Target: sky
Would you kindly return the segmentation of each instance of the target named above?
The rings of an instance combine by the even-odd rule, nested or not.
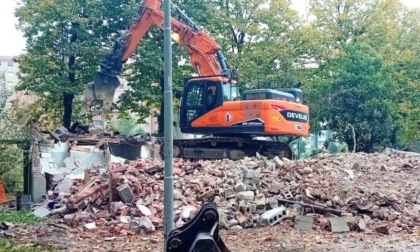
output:
[[[20,54],[24,52],[25,44],[25,40],[21,32],[16,29],[17,20],[14,16],[14,10],[16,7],[19,0],[1,0],[0,15],[0,32],[1,36],[0,43],[0,56],[14,56]],[[303,11],[306,9],[308,0],[293,0],[293,7],[299,11]],[[414,8],[416,7],[420,8],[420,0],[399,0],[408,7]]]

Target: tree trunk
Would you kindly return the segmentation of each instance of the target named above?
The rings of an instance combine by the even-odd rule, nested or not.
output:
[[[63,103],[64,109],[63,120],[62,122],[64,127],[68,128],[71,126],[72,110],[72,104],[74,96],[74,94],[63,93]]]
[[[65,92],[64,94],[63,92],[63,104],[64,110],[62,123],[64,127],[68,128],[71,126],[72,110],[72,105],[74,97],[74,94]],[[68,62],[69,71],[68,76],[70,84],[72,87],[74,85],[76,80],[75,77],[74,67],[76,56],[73,54],[69,56],[69,64]],[[76,23],[72,23],[72,27],[70,40],[70,44],[76,42],[78,34],[77,35],[77,30],[79,25]]]
[[[353,148],[352,152],[355,153],[356,151],[356,145],[357,147],[356,139],[356,135],[354,127],[350,123],[347,125],[347,129],[351,129],[352,135],[352,140],[351,138],[352,146],[352,150]],[[349,140],[348,143],[347,143],[350,149],[349,141],[350,142]]]

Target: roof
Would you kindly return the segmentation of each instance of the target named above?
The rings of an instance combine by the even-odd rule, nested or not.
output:
[[[14,61],[12,60],[16,57],[14,56],[4,56],[0,55],[0,60],[3,61]]]

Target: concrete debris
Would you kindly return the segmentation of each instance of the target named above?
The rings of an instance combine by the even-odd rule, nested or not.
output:
[[[184,220],[188,220],[193,218],[195,215],[196,210],[197,212],[197,208],[195,206],[189,205],[188,206],[184,206],[182,210],[182,217]]]
[[[114,236],[115,237],[108,237],[104,238],[104,241],[112,241],[118,238]]]
[[[320,229],[336,232],[336,230],[346,231],[344,224],[336,224],[335,220],[345,222],[350,231],[376,230],[385,233],[380,227],[392,222],[391,232],[395,227],[405,231],[420,224],[420,207],[417,201],[420,197],[420,192],[415,176],[420,166],[420,158],[393,152],[372,154],[350,153],[333,155],[326,153],[322,153],[312,159],[294,161],[276,158],[270,161],[266,157],[246,158],[235,161],[225,159],[221,160],[192,161],[174,158],[174,178],[175,196],[174,205],[176,226],[180,226],[192,219],[203,203],[209,201],[216,202],[221,215],[221,226],[228,229],[236,229],[249,228],[261,225],[273,225],[283,221],[295,220],[295,228],[302,230],[311,230],[315,226]],[[54,197],[61,205],[65,205],[70,213],[83,211],[90,214],[87,218],[77,218],[79,224],[95,222],[99,232],[103,232],[104,238],[134,233],[150,232],[163,227],[163,166],[162,161],[150,159],[140,159],[121,163],[112,163],[106,166],[88,168],[90,180],[74,179],[68,193],[62,194],[56,191],[48,196],[50,201]],[[277,169],[267,166],[268,162],[273,162]],[[112,194],[112,203],[108,202]],[[61,219],[64,224],[69,222]]]
[[[235,189],[236,192],[241,192],[246,191],[246,185],[245,187],[244,183],[240,182],[236,184]]]
[[[365,231],[366,229],[366,223],[364,219],[362,217],[360,220],[359,218],[358,226],[360,230],[361,231]]]
[[[253,210],[250,204],[244,205],[245,204],[241,204],[239,207],[240,212],[244,214],[250,214],[254,212],[251,210]]]
[[[267,200],[267,205],[272,209],[277,208],[278,206],[278,200],[274,198],[271,198]]]
[[[143,205],[137,205],[137,206],[140,211],[142,215],[147,216],[151,216],[151,214],[152,214],[150,209],[147,207]]]
[[[284,162],[277,156],[272,160],[275,162],[276,166],[276,168],[282,168],[284,166]]]
[[[256,208],[260,209],[264,209],[266,205],[266,199],[264,194],[258,194],[255,196],[255,200]]]
[[[119,194],[121,198],[124,203],[131,203],[133,201],[133,197],[134,197],[133,193],[129,185],[127,184],[123,184],[117,188]]]
[[[349,232],[350,230],[350,229],[347,223],[347,219],[344,217],[330,217],[329,220],[331,227],[331,232],[336,233],[345,232]]]
[[[261,215],[262,224],[269,225],[274,225],[281,221],[283,219],[287,217],[286,208],[284,207],[279,207],[267,211]]]
[[[237,193],[237,198],[243,200],[249,201],[254,199],[254,192],[252,191],[243,191],[245,192],[241,192]]]
[[[139,220],[140,226],[144,227],[145,228],[150,231],[154,231],[155,229],[155,227],[152,222],[148,217],[141,217]]]
[[[58,191],[63,192],[70,192],[70,188],[71,188],[73,184],[73,180],[67,177],[64,177],[59,183],[57,187]]]
[[[314,221],[312,216],[301,215],[297,215],[295,219],[295,223],[294,227],[299,230],[306,231],[311,231],[313,227]]]
[[[39,207],[37,207],[33,212],[34,215],[39,218],[43,218],[51,214],[50,210],[48,208],[41,206]]]
[[[90,223],[88,223],[84,225],[85,228],[89,230],[96,229],[97,227],[96,228],[96,223],[94,222]]]
[[[380,225],[382,226],[377,226],[375,227],[375,231],[379,233],[388,235],[389,233],[389,229],[387,225]]]

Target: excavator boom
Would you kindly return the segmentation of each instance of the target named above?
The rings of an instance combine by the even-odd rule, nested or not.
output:
[[[95,107],[102,110],[102,115],[106,116],[110,111],[115,91],[120,84],[118,77],[122,70],[123,65],[129,58],[131,54],[136,48],[147,32],[154,24],[163,29],[164,13],[160,9],[161,5],[161,1],[155,0],[145,0],[130,23],[129,27],[119,39],[115,43],[112,52],[107,55],[100,65],[93,82],[89,83],[84,93],[84,108],[89,109]],[[187,23],[187,25],[173,18],[171,20],[171,28],[175,36],[179,38],[177,41],[189,54],[192,65],[196,73],[201,76],[218,75],[224,74],[230,76],[230,71],[227,66],[226,60],[221,52],[220,47],[209,35],[204,32],[187,17],[178,7],[173,5],[173,7]]]

